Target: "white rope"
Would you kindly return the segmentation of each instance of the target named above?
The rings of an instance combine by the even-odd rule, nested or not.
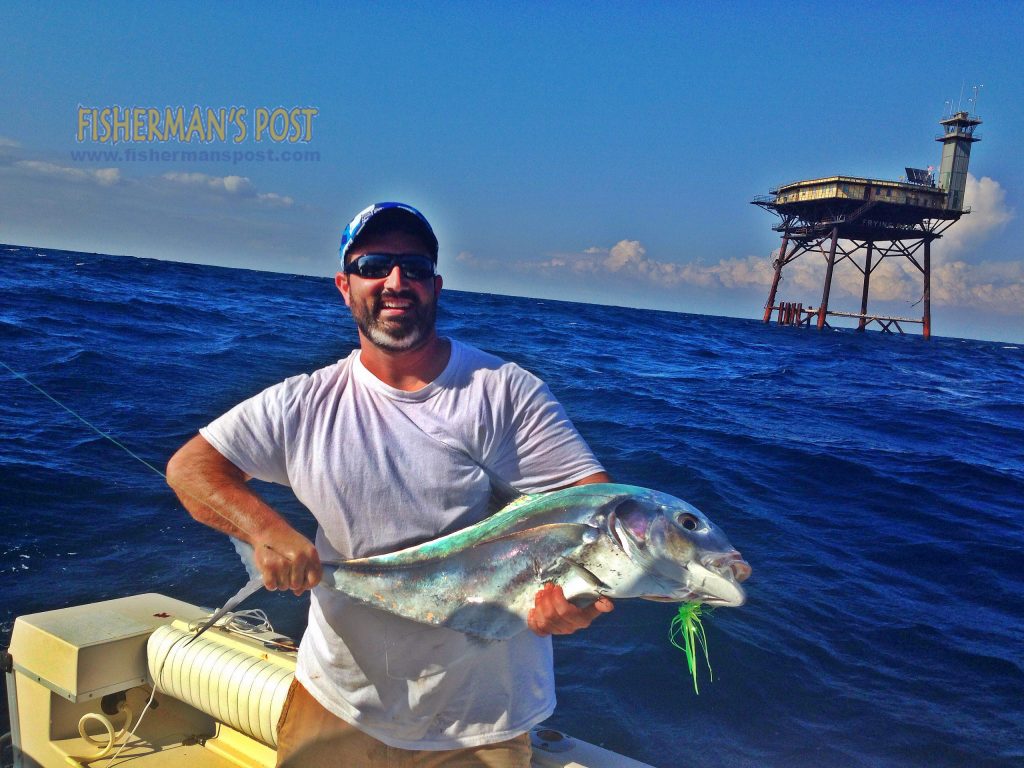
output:
[[[116,730],[110,720],[103,714],[88,712],[81,717],[78,723],[78,733],[83,740],[92,745],[100,748],[98,752],[90,756],[72,756],[71,759],[84,763],[93,761],[103,758],[112,751],[120,738],[126,734],[133,718],[133,713],[123,701],[119,709],[119,714],[124,715],[124,722],[120,729]],[[106,731],[105,737],[90,735],[86,730],[86,724],[92,721],[98,722]]]
[[[226,631],[243,635],[253,635],[263,633],[271,633],[275,631],[266,613],[261,609],[247,609],[239,611],[227,613],[216,626]],[[207,621],[214,614],[209,614],[191,622],[189,626],[190,631],[195,631]]]
[[[154,681],[151,693],[147,701],[140,714],[139,718],[134,727],[125,737],[123,742],[116,752],[109,759],[104,768],[109,768],[129,743],[133,739],[145,716],[150,709],[156,694],[156,681]],[[161,674],[168,657],[171,649],[168,649],[168,653],[161,662],[157,677]]]

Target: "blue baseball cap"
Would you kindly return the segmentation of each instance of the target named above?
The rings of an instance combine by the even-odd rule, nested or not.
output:
[[[347,254],[360,238],[367,235],[390,231],[404,231],[421,237],[430,250],[430,254],[436,263],[438,255],[438,241],[429,223],[422,213],[412,206],[398,202],[379,202],[366,207],[355,216],[342,233],[340,248],[340,259],[343,268]]]

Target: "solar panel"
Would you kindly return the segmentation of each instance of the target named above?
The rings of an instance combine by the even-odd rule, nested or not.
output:
[[[906,167],[907,178],[910,183],[931,186],[933,185],[931,174],[928,170]]]

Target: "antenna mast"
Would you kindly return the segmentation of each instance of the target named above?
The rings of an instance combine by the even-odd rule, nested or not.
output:
[[[981,90],[985,86],[982,84],[977,84],[972,86],[973,97],[968,102],[973,104],[973,110],[976,117],[979,113],[978,104]]]

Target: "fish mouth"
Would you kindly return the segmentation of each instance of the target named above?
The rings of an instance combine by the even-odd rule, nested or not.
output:
[[[737,551],[704,558],[701,563],[691,562],[688,566],[689,578],[688,585],[693,592],[692,598],[710,606],[739,607],[746,603],[746,592],[739,584],[748,578],[753,570]]]
[[[737,582],[742,582],[749,578],[752,572],[751,566],[746,562],[738,551],[733,551],[708,557],[702,559],[702,564],[706,567],[718,572],[722,572],[728,569]]]

